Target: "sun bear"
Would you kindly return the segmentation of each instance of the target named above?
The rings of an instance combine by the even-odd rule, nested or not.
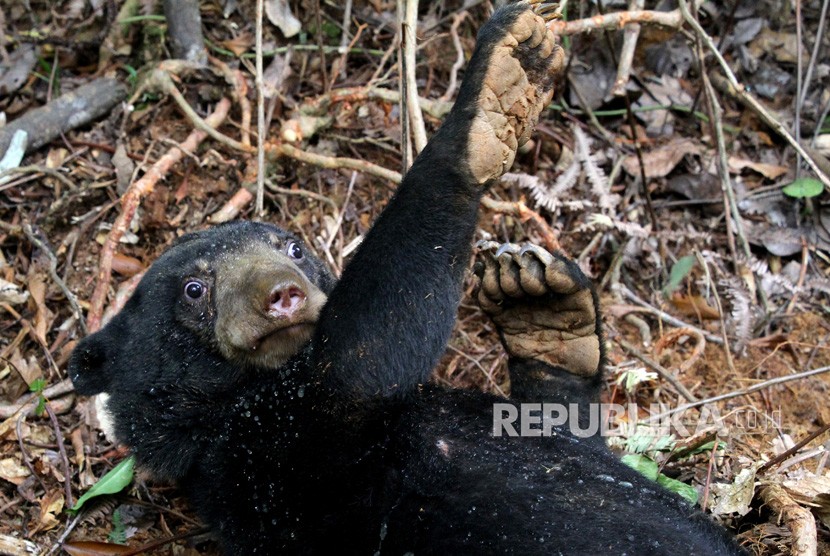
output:
[[[548,101],[564,55],[545,25],[546,4],[521,2],[499,9],[481,31],[454,108],[418,158],[337,283],[294,235],[268,224],[239,222],[184,236],[154,263],[123,310],[104,329],[82,340],[70,359],[69,372],[79,394],[104,394],[116,435],[155,476],[176,481],[218,537],[226,554],[559,554],[740,554],[728,535],[684,501],[620,463],[597,436],[582,438],[561,425],[544,437],[494,436],[494,406],[507,400],[478,392],[444,389],[427,383],[452,329],[471,252],[480,196],[510,165]],[[507,352],[516,401],[574,403],[581,408],[598,401],[603,353],[596,294],[573,262],[535,247],[486,244],[476,269],[480,278],[479,301],[498,327]]]

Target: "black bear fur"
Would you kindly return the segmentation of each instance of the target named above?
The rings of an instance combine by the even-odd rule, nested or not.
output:
[[[117,437],[131,448],[139,463],[161,478],[177,481],[203,519],[216,531],[226,554],[546,554],[739,554],[733,540],[702,513],[618,461],[601,441],[578,438],[561,427],[550,438],[493,437],[493,405],[505,399],[481,393],[446,389],[426,384],[453,327],[483,188],[473,179],[465,161],[471,157],[470,130],[491,51],[529,4],[515,4],[499,10],[482,30],[454,109],[421,154],[336,285],[321,263],[307,254],[298,266],[312,285],[328,295],[313,337],[301,351],[277,368],[240,362],[223,354],[215,339],[216,299],[196,310],[183,299],[182,286],[190,276],[201,271],[210,286],[215,262],[244,256],[255,244],[281,250],[295,237],[270,225],[238,222],[183,237],[152,266],[124,310],[100,331],[83,340],[72,356],[69,371],[79,394],[108,394]],[[549,390],[545,401],[598,401],[598,378],[580,380],[559,369],[542,369],[557,376],[564,398]],[[516,377],[543,364],[512,358],[509,371]],[[532,398],[535,389],[515,378],[524,398]]]

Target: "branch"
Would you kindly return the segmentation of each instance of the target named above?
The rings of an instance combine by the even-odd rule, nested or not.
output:
[[[578,34],[594,30],[609,29],[621,29],[630,23],[639,23],[654,24],[672,28],[680,28],[683,21],[682,13],[677,9],[670,12],[665,12],[649,10],[636,10],[632,11],[616,12],[573,21],[554,20],[548,23],[548,28],[556,34],[562,36]]]

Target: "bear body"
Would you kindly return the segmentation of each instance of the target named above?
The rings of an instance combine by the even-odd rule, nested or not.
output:
[[[79,394],[104,394],[118,440],[129,446],[139,463],[158,477],[176,481],[219,537],[226,554],[439,554],[739,554],[730,537],[687,503],[620,463],[597,436],[582,439],[563,426],[544,438],[493,435],[494,405],[507,400],[490,395],[424,385],[444,349],[454,322],[483,189],[505,170],[550,97],[553,76],[562,64],[562,53],[529,4],[519,3],[500,9],[482,30],[455,107],[420,156],[337,282],[294,236],[271,225],[239,222],[184,236],[152,266],[125,307],[105,328],[81,341],[70,362],[70,373]],[[602,353],[596,297],[577,267],[560,256],[508,246],[482,258],[480,302],[497,324],[510,356],[509,367],[516,401],[575,403],[582,409],[598,401]]]

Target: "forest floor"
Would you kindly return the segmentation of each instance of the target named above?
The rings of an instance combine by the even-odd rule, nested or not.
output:
[[[483,204],[477,239],[535,243],[569,253],[595,282],[602,300],[609,356],[604,402],[623,405],[627,413],[613,416],[612,447],[658,469],[664,483],[695,500],[755,554],[830,554],[830,318],[830,228],[824,212],[830,165],[830,43],[826,0],[707,2],[695,11],[693,25],[673,2],[644,2],[648,12],[627,12],[643,2],[618,2],[569,4],[564,18],[552,24],[568,54],[567,68],[532,140]],[[261,219],[295,231],[337,273],[390,198],[402,167],[402,146],[395,2],[378,0],[352,2],[266,1],[271,16],[286,6],[298,19],[264,21],[267,162],[262,213],[256,210],[255,2],[201,1],[202,28],[210,60],[200,67],[174,62],[161,1],[28,1],[6,2],[0,10],[0,111],[10,126],[32,117],[29,149],[0,163],[0,553],[134,554],[213,554],[218,550],[178,491],[141,475],[123,492],[89,501],[78,514],[66,510],[126,455],[97,432],[88,399],[75,396],[66,374],[67,357],[78,340],[128,295],[143,270],[179,235],[232,218]],[[421,112],[427,136],[438,128],[491,7],[488,2],[423,2],[417,18],[416,82]],[[443,385],[508,394],[506,359],[492,325],[474,303],[470,278],[453,338],[432,380]],[[101,109],[80,125],[66,115],[46,133],[38,107],[60,110],[59,97],[86,85],[88,110]],[[216,118],[221,137],[200,136],[194,116]],[[0,157],[12,135],[0,127]]]

